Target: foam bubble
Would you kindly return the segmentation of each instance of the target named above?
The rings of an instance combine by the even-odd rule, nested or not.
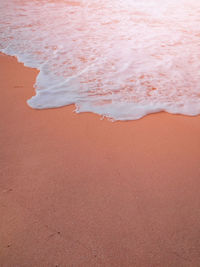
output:
[[[35,84],[36,94],[27,102],[31,107],[39,109],[58,107],[71,104],[76,104],[76,112],[93,112],[117,120],[129,120],[138,119],[150,113],[162,111],[190,115],[200,115],[200,2],[196,0],[111,0],[69,1],[65,0],[55,1],[44,1],[9,0],[0,2],[0,50],[7,54],[17,56],[19,61],[30,67],[34,67],[40,70]]]

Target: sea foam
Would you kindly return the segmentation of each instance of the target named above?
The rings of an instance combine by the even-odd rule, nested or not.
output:
[[[200,1],[196,0],[83,0],[72,1],[62,0],[57,1],[37,0],[9,0],[0,2],[0,51],[10,55],[14,55],[27,66],[36,68],[40,70],[35,83],[36,95],[27,101],[30,107],[38,109],[59,107],[71,104],[76,104],[76,112],[93,112],[115,120],[131,120],[138,119],[147,114],[162,111],[177,114],[195,115],[200,114]]]

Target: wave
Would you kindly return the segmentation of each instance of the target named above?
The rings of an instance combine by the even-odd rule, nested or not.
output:
[[[71,104],[76,104],[76,112],[93,112],[115,120],[133,120],[138,119],[150,113],[164,111],[175,114],[196,115],[200,114],[200,3],[196,0],[191,1],[181,0],[146,0],[68,1],[63,0],[57,1],[34,1],[9,0],[0,2],[0,50],[9,55],[14,55],[27,66],[36,68],[40,70],[35,83],[36,95],[27,101],[29,106],[38,109],[59,107]]]

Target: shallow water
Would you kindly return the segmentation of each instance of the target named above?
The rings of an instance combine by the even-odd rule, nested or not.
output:
[[[138,119],[149,113],[163,111],[191,115],[200,114],[200,1],[196,0],[114,0],[48,1],[8,0],[0,2],[0,50],[7,54],[17,56],[19,61],[28,66],[38,68],[40,72],[35,83],[36,93],[28,102],[31,107],[39,109],[57,107],[76,103],[76,112],[83,112],[87,111],[97,113],[115,120],[131,120]]]

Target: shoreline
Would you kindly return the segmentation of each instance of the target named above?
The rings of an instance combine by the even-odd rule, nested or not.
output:
[[[34,93],[33,84],[38,72],[17,62],[16,58],[0,54],[1,115],[0,132],[1,147],[0,194],[1,201],[0,212],[3,218],[0,222],[0,261],[3,266],[80,266],[173,266],[197,266],[200,260],[199,241],[200,170],[199,166],[200,152],[200,116],[193,117],[160,113],[151,114],[135,121],[111,122],[107,119],[101,120],[99,115],[88,113],[75,114],[73,105],[56,109],[37,110],[29,108],[26,102]]]
[[[167,108],[155,108],[151,103],[152,108],[151,112],[147,111],[142,115],[140,113],[139,117],[137,116],[132,116],[136,118],[132,119],[129,117],[130,118],[124,119],[115,119],[111,116],[104,114],[104,115],[94,111],[76,111],[80,109],[76,106],[76,103],[70,104],[69,105],[55,106],[43,108],[36,106],[38,107],[32,107],[32,98],[38,97],[37,96],[37,92],[35,88],[33,87],[34,92],[33,93],[27,100],[26,98],[26,104],[31,108],[36,110],[40,110],[59,109],[69,107],[74,107],[73,112],[77,113],[78,114],[82,113],[91,114],[97,115],[100,119],[101,120],[107,120],[111,122],[117,122],[121,123],[126,122],[132,122],[143,119],[147,116],[150,116],[156,114],[165,113],[169,115],[181,116],[192,117],[200,117],[200,114],[194,114],[194,112],[188,111],[190,109],[185,107],[186,112],[178,112],[176,107],[176,112],[174,113],[169,111],[171,110]],[[40,69],[26,65],[23,61],[19,61],[18,56],[16,55],[8,55],[2,52],[0,52],[0,56],[6,56],[14,58],[17,60],[17,63],[21,64],[26,68],[33,69],[35,74],[36,72],[35,79],[33,86],[34,85],[36,81],[37,77],[40,72]],[[136,112],[137,114],[137,109]]]

